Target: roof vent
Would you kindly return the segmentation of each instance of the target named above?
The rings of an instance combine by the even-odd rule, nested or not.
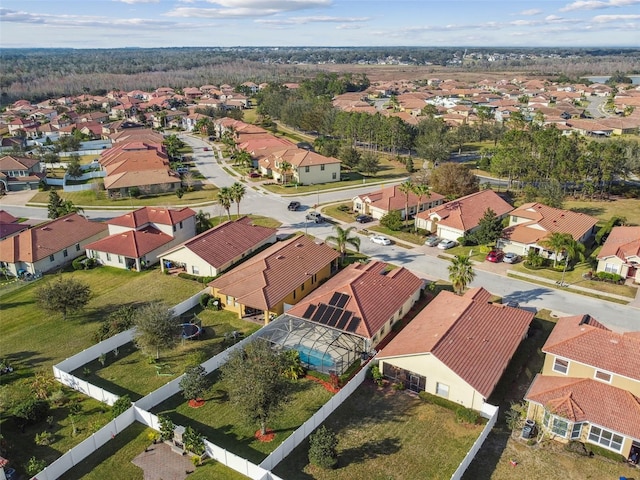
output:
[[[617,344],[619,343],[618,339],[614,338],[611,338],[610,341],[612,344]]]
[[[282,259],[285,257],[283,255],[279,255],[275,258],[278,259]]]
[[[302,243],[298,243],[294,246],[299,247],[303,247],[303,244]]]

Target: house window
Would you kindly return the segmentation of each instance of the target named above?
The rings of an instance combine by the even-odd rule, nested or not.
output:
[[[54,256],[53,254],[49,256],[49,259],[52,263],[54,260]]]
[[[309,166],[305,166],[305,172],[308,173],[310,172],[310,168]]]
[[[317,279],[317,275],[315,274],[313,274],[311,278],[312,284],[316,283]]]
[[[76,244],[75,247],[76,251],[80,251],[80,244]]]
[[[63,257],[66,257],[64,258],[68,257],[68,252],[65,248],[65,250],[63,250]]]
[[[121,264],[123,263],[123,257],[120,255],[118,255],[118,263]]]
[[[623,442],[623,437],[605,429],[591,425],[590,432],[588,438],[591,442],[598,444],[606,448],[619,452],[621,451]]]
[[[322,164],[320,166],[321,171],[324,171],[325,170],[325,166],[326,165]]]
[[[332,172],[332,179],[335,180],[337,179],[337,174],[336,172]]]
[[[195,266],[192,266],[192,274],[197,275],[199,275],[199,267]]]
[[[596,370],[594,377],[595,379],[600,380],[604,382],[610,383],[612,378],[611,374],[598,370]]]
[[[557,358],[554,360],[553,371],[564,374],[567,374],[569,363],[567,360]]]
[[[386,329],[386,325],[385,327],[384,325],[380,331],[381,336],[385,334]]]
[[[605,266],[605,272],[610,273],[617,274],[619,273],[619,269],[618,265],[609,263],[606,263]]]
[[[517,216],[511,216],[511,222],[512,224],[517,222],[518,218]]]
[[[449,386],[441,383],[437,381],[436,388],[436,394],[445,398],[449,398]]]
[[[106,253],[106,257],[107,261],[111,261],[111,257],[110,253]]]
[[[176,232],[177,228],[176,229],[176,225],[173,225],[173,232]]]
[[[293,292],[293,297],[294,301],[296,299],[296,295],[297,291],[295,289]]]
[[[571,439],[579,439],[581,436],[583,423],[574,423],[572,429],[571,435]]]
[[[553,416],[552,424],[550,426],[551,431],[555,434],[564,438],[566,438],[568,430],[568,422],[564,419],[559,417]]]
[[[227,295],[226,297],[226,301],[227,305],[233,305],[234,303],[234,297]]]
[[[179,226],[180,229],[184,228],[183,227],[183,223],[184,222],[180,221]]]
[[[301,291],[304,291],[305,285],[303,282],[301,285]]]

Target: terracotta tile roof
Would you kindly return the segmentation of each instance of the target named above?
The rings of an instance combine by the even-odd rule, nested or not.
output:
[[[528,219],[529,221],[508,227],[503,232],[503,237],[522,243],[534,243],[555,232],[570,234],[577,241],[597,224],[598,219],[585,214],[550,207],[540,203],[526,203],[511,212],[510,216]]]
[[[32,158],[13,156],[8,155],[6,156],[0,157],[0,171],[23,170],[28,170],[32,168],[40,162],[40,160],[36,158]]]
[[[106,172],[107,176],[111,176],[127,172],[138,172],[152,170],[164,170],[169,171],[169,161],[163,155],[159,155],[154,151],[145,151],[143,152],[138,152],[124,153],[116,158],[112,158],[110,162],[102,165]]]
[[[487,302],[491,294],[484,289],[470,289],[464,296],[458,296],[450,292],[443,291],[426,307],[378,354],[378,358],[432,354],[445,365],[487,399],[492,392],[528,329],[534,314],[525,310]]]
[[[113,189],[137,186],[153,185],[172,184],[181,182],[178,174],[165,170],[155,170],[146,170],[142,172],[136,171],[128,171],[104,177],[104,183],[105,189]]]
[[[559,416],[574,422],[589,422],[634,438],[640,438],[640,398],[622,389],[592,379],[546,376],[538,374],[535,378],[525,397],[526,400],[541,404]]]
[[[150,224],[170,225],[171,226],[183,221],[192,216],[195,216],[195,212],[191,208],[185,207],[178,209],[173,209],[158,207],[150,207],[146,206],[138,209],[115,218],[108,220],[108,224],[131,228],[134,229],[139,229]]]
[[[287,162],[295,167],[299,167],[319,165],[335,163],[340,163],[340,160],[333,157],[327,157],[311,151],[295,147],[282,150],[273,153],[268,159],[274,162]]]
[[[8,212],[4,210],[0,210],[0,224],[5,224],[14,223],[19,219]]]
[[[616,256],[624,261],[628,258],[634,256],[640,256],[640,227],[618,226],[612,229],[597,257],[599,259],[603,259],[609,257]]]
[[[361,320],[353,333],[368,338],[373,337],[404,303],[421,288],[423,281],[405,268],[397,268],[385,273],[387,266],[385,262],[373,261],[367,264],[356,263],[350,265],[323,284],[306,299],[300,302],[286,313],[306,319],[305,313],[310,306],[328,305],[334,293],[338,292],[349,296],[348,300],[342,309],[350,312]]]
[[[131,230],[121,233],[111,235],[105,238],[86,245],[86,249],[134,258],[139,258],[151,252],[172,241],[172,237],[160,231],[153,227],[148,226],[140,230]]]
[[[217,268],[222,267],[271,237],[276,238],[277,229],[253,225],[249,217],[243,217],[233,222],[227,221],[202,233],[178,246],[163,254],[165,256],[181,248],[187,248],[209,264]]]
[[[587,315],[580,315],[560,318],[543,347],[543,352],[561,357],[640,381],[640,336],[630,334],[613,332]]]
[[[102,223],[92,222],[77,214],[73,213],[48,222],[22,232],[17,235],[5,239],[0,242],[0,261],[15,263],[19,261],[30,263],[35,262],[101,233],[107,234],[108,226]]]
[[[433,215],[440,217],[439,224],[447,226],[463,231],[467,231],[477,227],[480,220],[488,209],[493,210],[497,216],[501,216],[513,210],[513,207],[492,190],[487,189],[477,192],[417,214],[417,218],[428,219]]]
[[[380,190],[366,194],[359,195],[358,198],[366,202],[369,202],[371,206],[385,211],[402,210],[405,208],[406,196],[403,192],[401,192],[398,185],[386,187]],[[422,196],[422,203],[438,202],[444,200],[445,197],[435,192],[430,192],[430,196]],[[409,193],[409,208],[417,206],[419,199],[414,193]]]
[[[323,243],[318,244],[308,237],[301,235],[282,242],[279,242],[234,268],[209,284],[218,289],[224,294],[237,298],[238,302],[253,308],[267,310],[281,302],[284,298],[297,288],[312,275],[337,259],[339,255],[334,249]]]

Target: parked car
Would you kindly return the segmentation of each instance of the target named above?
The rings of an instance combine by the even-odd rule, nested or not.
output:
[[[517,254],[510,252],[505,254],[503,258],[503,262],[511,264],[517,263],[520,259],[521,257]]]
[[[318,212],[309,212],[305,217],[307,221],[311,221],[315,223],[321,223],[324,221],[324,217]]]
[[[190,168],[182,166],[184,167],[179,167],[175,170],[179,173],[182,174],[189,172],[189,169]]]
[[[508,301],[506,305],[509,307],[516,308],[520,307],[519,306],[519,303],[517,301],[513,300],[509,301]]]
[[[455,241],[451,240],[442,240],[437,244],[437,248],[444,250],[446,250],[452,248],[458,244]]]
[[[433,247],[438,245],[442,240],[442,239],[436,236],[429,236],[425,241],[425,245],[428,246]]]
[[[505,254],[501,251],[499,250],[491,250],[487,255],[485,259],[490,262],[495,263],[501,262]]]
[[[288,206],[288,210],[293,211],[295,211],[299,209],[301,205],[300,202],[296,201],[291,201]]]
[[[251,172],[247,175],[251,178],[259,178],[261,176],[260,173],[256,172]]]
[[[370,241],[373,243],[381,245],[390,245],[392,241],[388,238],[384,236],[380,235],[375,235],[371,237],[370,236]]]
[[[211,150],[207,147],[203,147],[203,151],[208,151]]]
[[[362,214],[363,215],[358,215],[355,220],[359,223],[367,223],[372,221],[374,219],[371,216]]]

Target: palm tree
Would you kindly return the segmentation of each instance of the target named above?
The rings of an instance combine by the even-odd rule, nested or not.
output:
[[[414,190],[415,185],[411,180],[407,180],[398,186],[398,188],[401,192],[405,194],[405,216],[404,220],[406,225],[408,223],[409,215],[409,196]]]
[[[292,169],[292,165],[288,162],[284,161],[280,163],[280,169],[282,176],[282,181],[283,185],[286,185],[287,181],[287,173]]]
[[[418,196],[418,200],[417,213],[419,213],[422,202],[423,197],[430,198],[430,189],[428,185],[423,183],[419,183],[414,185],[413,192]],[[414,222],[415,231],[417,231],[417,223]]]
[[[539,242],[540,245],[546,249],[550,250],[554,252],[554,260],[553,267],[555,268],[557,264],[558,253],[565,251],[570,243],[574,241],[572,236],[570,234],[558,232],[554,232],[549,236]]]
[[[231,187],[222,187],[217,194],[217,203],[223,207],[226,211],[229,220],[231,220],[230,212],[231,204],[233,200],[231,191]]]
[[[201,210],[195,215],[196,227],[196,231],[198,234],[202,233],[212,227],[211,226],[210,214]]]
[[[243,167],[251,168],[253,161],[250,153],[243,149],[240,149],[236,154],[234,159],[236,163],[240,164]]]
[[[452,283],[454,290],[457,294],[461,294],[469,283],[476,277],[469,256],[463,255],[457,255],[451,260],[451,264],[448,268],[449,274],[449,278]]]
[[[230,188],[230,193],[232,200],[236,203],[237,207],[237,216],[240,216],[239,209],[240,203],[246,193],[246,189],[244,185],[236,181]]]
[[[349,227],[345,229],[337,225],[333,227],[336,233],[337,234],[333,235],[327,236],[325,240],[329,242],[335,243],[337,248],[341,255],[341,264],[343,263],[346,252],[346,248],[347,244],[352,245],[359,253],[360,242],[360,238],[356,236],[350,236],[351,232],[357,228],[355,227]]]

